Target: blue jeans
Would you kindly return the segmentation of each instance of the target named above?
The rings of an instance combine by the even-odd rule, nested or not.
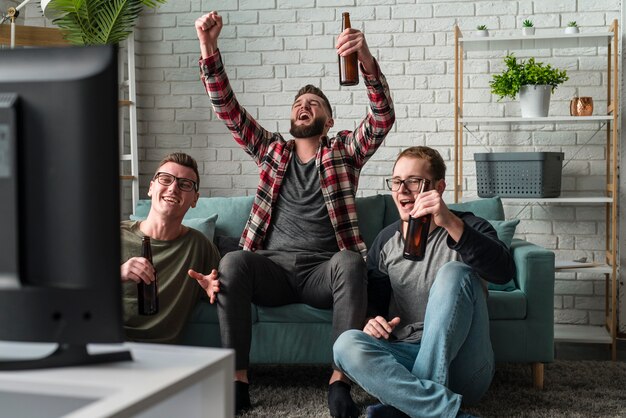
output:
[[[455,417],[462,401],[467,404],[477,403],[488,389],[494,373],[494,357],[489,334],[489,321],[485,296],[480,279],[467,265],[459,262],[449,262],[440,269],[430,291],[424,322],[424,329],[421,341],[416,343],[394,342],[375,338],[359,330],[346,331],[337,339],[333,347],[335,363],[355,382],[383,403],[394,407],[413,417]]]

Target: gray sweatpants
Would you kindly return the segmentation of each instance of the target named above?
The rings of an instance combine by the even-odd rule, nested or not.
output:
[[[350,251],[317,254],[270,251],[261,250],[254,252],[240,250],[228,253],[221,260],[219,268],[220,291],[217,298],[217,307],[223,348],[234,348],[236,355],[236,370],[248,369],[249,363],[249,355],[251,343],[251,303],[261,306],[273,307],[296,303],[304,303],[319,309],[333,309],[333,342],[345,329],[362,329],[367,303],[367,276],[365,263],[358,253]]]

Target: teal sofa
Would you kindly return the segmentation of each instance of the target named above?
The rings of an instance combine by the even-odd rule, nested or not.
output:
[[[534,387],[543,387],[543,363],[553,361],[553,329],[554,253],[527,241],[512,239],[510,246],[515,261],[517,273],[515,279],[506,286],[490,286],[488,302],[492,343],[497,361],[530,363],[532,367]],[[332,311],[313,308],[304,304],[294,304],[281,307],[252,306],[253,321],[251,363],[330,363],[332,358],[331,323]],[[184,222],[205,232],[224,251],[226,241],[232,247],[242,232],[249,215],[253,196],[200,198],[196,207],[189,210]],[[382,228],[398,219],[398,214],[390,194],[357,198],[357,208],[362,236],[368,246]],[[189,320],[184,333],[183,344],[216,347],[220,346],[219,325],[215,306],[202,299],[197,305]],[[496,226],[504,219],[504,212],[499,197],[449,205],[453,209],[469,211],[490,221]],[[150,201],[139,201],[134,217],[141,219],[149,212]],[[514,233],[509,230],[508,241]]]

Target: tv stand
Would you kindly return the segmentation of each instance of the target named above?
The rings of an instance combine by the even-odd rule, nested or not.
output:
[[[85,364],[75,367],[63,367],[23,371],[0,371],[0,418],[28,417],[33,418],[62,417],[69,418],[107,418],[114,417],[169,418],[174,417],[197,418],[234,418],[234,351],[226,349],[154,344],[125,343],[121,344],[88,344],[90,355],[100,355],[123,350],[131,352],[134,360],[95,364]],[[48,354],[56,348],[54,344],[46,344],[41,348],[33,349],[36,344],[0,342],[0,358],[21,356],[31,358],[33,353]]]
[[[26,370],[87,365],[92,364],[116,362],[133,360],[131,353],[127,350],[94,354],[88,353],[86,344],[59,344],[55,351],[44,357],[34,359],[22,360],[0,360],[0,371],[19,370]]]

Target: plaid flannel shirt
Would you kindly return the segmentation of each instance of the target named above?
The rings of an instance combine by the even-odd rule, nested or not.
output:
[[[359,231],[355,199],[361,168],[380,146],[395,121],[395,114],[386,79],[377,66],[377,75],[363,74],[370,104],[366,117],[354,131],[341,131],[334,138],[323,137],[315,157],[322,192],[340,251],[346,249],[361,253],[364,258],[367,250]],[[260,126],[238,102],[231,87],[219,51],[205,59],[200,59],[201,78],[217,117],[224,121],[236,141],[253,159],[260,168],[260,178],[251,212],[240,241],[244,250],[254,251],[261,248],[272,217],[272,209],[276,203],[284,176],[294,150],[295,140],[284,140],[280,133],[270,132]]]

